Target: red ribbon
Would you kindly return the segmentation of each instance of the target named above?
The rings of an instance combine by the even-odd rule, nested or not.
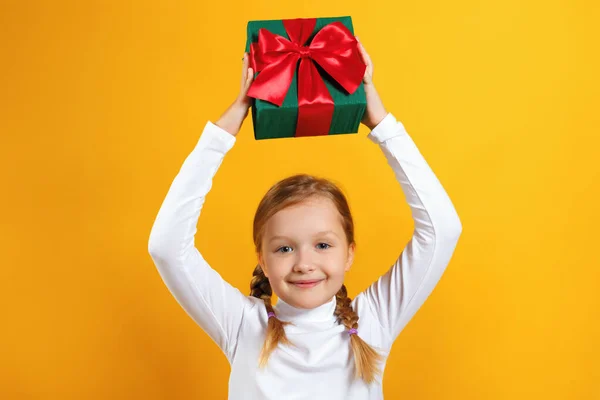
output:
[[[358,88],[364,76],[366,67],[359,54],[355,37],[341,22],[334,22],[327,25],[320,30],[308,46],[303,46],[312,33],[316,24],[316,19],[283,20],[284,27],[291,40],[274,34],[263,28],[259,30],[257,43],[252,43],[250,49],[250,66],[259,73],[248,91],[248,96],[270,102],[281,107],[291,84],[298,60],[300,60],[298,75],[298,103],[299,109],[296,136],[328,135],[334,110],[334,102],[315,64],[319,65],[351,95]]]

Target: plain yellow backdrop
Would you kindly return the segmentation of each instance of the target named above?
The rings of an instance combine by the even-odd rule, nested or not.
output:
[[[598,254],[599,154],[598,3],[590,1],[415,1],[177,2],[175,1],[3,1],[0,8],[1,243],[2,271],[0,347],[0,399],[225,399],[230,367],[218,348],[178,305],[161,280],[146,249],[151,226],[172,180],[197,141],[207,120],[216,120],[238,93],[247,20],[351,15],[356,32],[375,62],[375,82],[387,108],[403,123],[452,199],[463,223],[463,233],[452,261],[436,289],[396,341],[383,380],[387,399],[600,399],[600,258]],[[305,171],[334,179],[347,192],[356,221],[358,256],[346,282],[353,297],[388,269],[409,239],[413,226],[408,206],[380,150],[367,139],[365,126],[357,134],[332,137],[254,141],[249,118],[217,175],[200,220],[196,245],[224,278],[246,293],[255,261],[250,227],[257,202],[272,183],[289,174]]]

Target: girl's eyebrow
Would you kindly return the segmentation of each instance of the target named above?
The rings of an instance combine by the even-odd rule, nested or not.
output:
[[[333,231],[331,230],[326,230],[326,231],[317,232],[316,235],[317,236],[329,234],[332,234],[337,237],[339,236]]]
[[[324,230],[326,231],[321,231],[316,233],[315,236],[319,236],[328,234],[332,234],[337,237],[339,237],[334,231],[330,230]],[[291,239],[285,236],[278,235],[271,238],[270,238],[269,242],[279,239]]]

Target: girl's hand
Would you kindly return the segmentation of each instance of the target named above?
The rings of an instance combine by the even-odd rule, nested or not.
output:
[[[358,48],[362,59],[366,66],[365,74],[363,78],[363,82],[367,101],[367,105],[365,113],[361,122],[372,130],[376,126],[381,122],[388,113],[386,111],[373,83],[373,65],[370,57],[357,37],[358,44]]]
[[[248,109],[251,105],[251,98],[246,95],[253,80],[254,74],[253,69],[248,67],[249,63],[249,55],[246,51],[244,54],[243,61],[242,75],[241,79],[240,92],[236,101]]]
[[[234,136],[238,134],[242,124],[248,114],[252,99],[246,95],[253,80],[254,74],[253,69],[248,67],[249,64],[248,53],[244,53],[242,73],[240,88],[240,92],[235,100],[223,114],[215,124]]]

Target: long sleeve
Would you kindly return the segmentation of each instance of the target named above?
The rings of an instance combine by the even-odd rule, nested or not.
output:
[[[195,246],[196,227],[205,198],[211,188],[214,175],[220,166],[226,153],[233,147],[236,138],[208,121],[195,147],[185,160],[177,175],[174,179],[158,213],[149,236],[148,250],[164,282],[178,302],[188,314],[215,342],[231,361],[245,310],[251,308],[253,304],[250,299],[228,283],[207,263]]]
[[[402,124],[392,114],[388,114],[371,132],[367,137],[381,148],[403,191],[414,221],[414,229],[412,237],[395,262],[387,272],[363,292],[373,312],[388,336],[390,345],[400,333],[431,293],[443,274],[452,256],[462,230],[462,225],[452,203],[443,187],[421,154]]]

